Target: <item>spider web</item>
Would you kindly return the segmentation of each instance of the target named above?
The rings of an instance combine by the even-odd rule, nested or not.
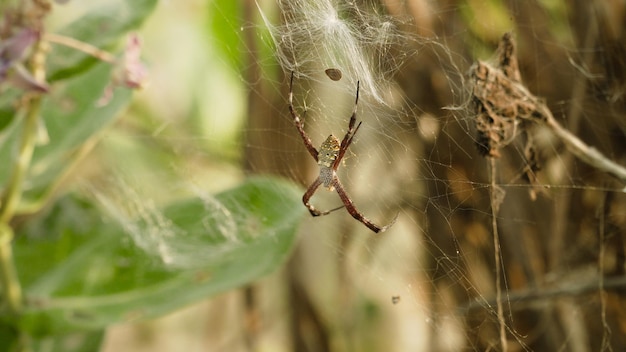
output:
[[[197,106],[198,137],[181,142],[172,131],[180,122],[172,106],[152,131],[156,137],[183,147],[179,153],[209,159],[222,172],[243,177],[232,166],[233,150],[243,149],[244,168],[252,172],[279,174],[307,187],[320,172],[305,148],[287,110],[288,77],[294,71],[294,104],[316,149],[331,133],[341,138],[346,132],[358,81],[361,87],[356,119],[363,123],[337,173],[358,210],[375,223],[382,226],[399,214],[398,222],[383,235],[375,235],[342,209],[322,217],[303,217],[298,245],[287,268],[260,285],[258,343],[277,351],[295,348],[285,341],[299,318],[311,324],[299,334],[320,333],[333,350],[414,351],[503,350],[502,330],[509,350],[598,350],[620,350],[625,344],[620,326],[625,322],[618,288],[623,286],[626,198],[622,182],[578,160],[548,128],[539,124],[516,125],[493,164],[495,181],[490,160],[480,155],[469,71],[477,59],[498,66],[497,42],[505,32],[512,32],[518,46],[521,80],[531,93],[542,98],[564,127],[617,163],[624,163],[624,43],[623,10],[612,12],[606,4],[577,5],[570,8],[561,0],[507,6],[490,0],[446,3],[379,1],[287,0],[257,3],[242,14],[245,26],[236,25],[247,60],[241,73],[194,70],[181,77],[212,77],[209,83],[194,83],[209,102]],[[321,211],[342,205],[338,195],[320,188],[311,201]],[[218,173],[189,167],[181,172],[194,180],[224,180]],[[214,335],[229,350],[244,349],[240,338]],[[251,94],[220,95],[220,82],[240,87]],[[324,72],[330,68],[341,70],[342,78],[335,81]],[[232,141],[237,129],[243,129],[242,146]],[[500,271],[500,307],[495,284]],[[207,188],[220,189],[230,182],[222,181]],[[305,294],[293,297],[292,285]],[[494,248],[494,227],[500,239]],[[501,263],[497,271],[494,254]],[[226,10],[218,4],[212,10]]]

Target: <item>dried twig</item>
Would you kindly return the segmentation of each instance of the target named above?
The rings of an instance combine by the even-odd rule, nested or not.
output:
[[[555,283],[554,287],[542,288],[535,288],[509,292],[506,299],[510,304],[508,309],[519,310],[525,309],[530,306],[544,305],[564,297],[580,297],[584,295],[596,294],[604,290],[609,291],[615,291],[616,294],[620,294],[626,287],[626,277],[622,276],[618,277],[614,277],[602,278],[603,284],[601,289],[598,284],[600,278],[595,268],[592,273],[585,271],[576,274],[575,278],[565,280]],[[496,305],[498,301],[498,297],[479,297],[469,302],[465,305],[459,307],[459,311],[465,313],[478,309],[482,309]]]

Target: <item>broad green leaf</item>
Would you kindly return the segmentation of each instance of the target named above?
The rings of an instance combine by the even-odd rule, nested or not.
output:
[[[259,278],[280,266],[293,246],[297,225],[304,210],[300,202],[300,191],[290,183],[269,178],[256,178],[214,197],[206,196],[178,202],[160,210],[151,207],[149,201],[141,199],[128,200],[128,206],[114,207],[120,212],[108,218],[88,202],[66,197],[44,217],[32,220],[18,232],[14,247],[18,269],[28,300],[27,309],[20,322],[20,327],[35,335],[48,335],[87,329],[101,329],[113,323],[159,316],[214,294],[243,285]]]
[[[37,147],[35,151],[31,174],[31,177],[40,179],[46,183],[45,177],[52,174],[48,171],[56,166],[65,167],[70,153],[74,151],[89,139],[106,127],[117,117],[120,111],[128,105],[132,94],[130,90],[122,88],[116,89],[112,98],[109,102],[103,105],[99,103],[109,82],[111,66],[101,63],[88,71],[67,81],[57,84],[51,96],[45,100],[42,109],[45,130],[49,138],[49,143]]]
[[[122,108],[126,107],[131,97],[131,92],[126,89],[117,89],[108,104],[100,106],[98,102],[108,84],[111,67],[107,64],[101,63],[81,75],[76,76],[71,79],[55,84],[50,94],[45,97],[41,110],[43,123],[42,130],[47,136],[48,141],[36,147],[29,173],[27,183],[32,192],[31,196],[36,196],[41,189],[51,183],[71,161],[73,153],[83,144],[114,120]],[[10,161],[15,154],[18,142],[22,132],[21,119],[8,130],[9,134],[3,144],[0,144],[0,160]],[[6,184],[11,168],[4,167],[0,169],[0,185]]]
[[[126,33],[139,27],[156,6],[158,0],[128,0],[124,1],[113,1],[102,6],[91,6],[86,14],[57,33],[75,39],[104,50],[111,50]],[[48,81],[55,81],[79,73],[92,66],[96,61],[93,57],[89,56],[78,50],[54,44],[47,61],[48,65]]]

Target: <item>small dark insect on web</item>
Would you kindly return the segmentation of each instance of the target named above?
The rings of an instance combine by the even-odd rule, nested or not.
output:
[[[319,165],[319,175],[316,179],[308,188],[302,198],[304,204],[307,208],[312,216],[317,216],[326,215],[334,211],[345,207],[352,217],[359,221],[376,233],[383,232],[393,225],[397,219],[398,215],[387,225],[382,227],[373,223],[357,210],[352,200],[346,192],[337,175],[336,172],[343,158],[362,122],[356,123],[356,112],[359,95],[359,83],[357,82],[356,98],[352,114],[349,121],[347,132],[341,141],[338,138],[331,134],[322,144],[319,151],[314,147],[311,140],[304,130],[301,118],[296,112],[293,106],[293,81],[294,75],[292,71],[290,83],[288,102],[289,111],[294,121],[294,123],[308,151],[313,158]],[[319,211],[309,202],[311,197],[313,196],[321,184],[330,191],[336,191],[341,199],[343,206],[333,209],[325,211]]]
[[[329,68],[325,70],[325,74],[332,80],[335,81],[339,81],[342,77],[342,73],[339,69],[333,68]]]

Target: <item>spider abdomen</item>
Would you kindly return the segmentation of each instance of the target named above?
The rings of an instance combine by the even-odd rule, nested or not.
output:
[[[334,170],[330,167],[320,166],[320,172],[319,177],[322,182],[323,186],[327,188],[330,191],[334,191],[333,180],[335,176],[335,170]]]

